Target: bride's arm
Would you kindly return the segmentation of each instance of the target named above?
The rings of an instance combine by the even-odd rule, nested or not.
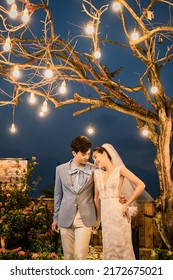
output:
[[[97,186],[97,184],[96,175],[94,171],[94,201],[96,209],[97,220],[100,221],[101,219],[101,214],[100,203],[99,192]]]
[[[130,198],[128,200],[126,204],[126,205],[130,205],[134,200],[138,198],[145,188],[145,186],[144,182],[128,169],[124,166],[122,166],[120,170],[120,174],[127,178],[130,181],[134,184],[136,188],[135,188],[134,192]]]

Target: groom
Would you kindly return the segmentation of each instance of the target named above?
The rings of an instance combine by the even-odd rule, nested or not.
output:
[[[53,219],[52,230],[58,232],[60,231],[63,250],[65,260],[82,260],[87,258],[88,248],[91,235],[92,226],[96,225],[96,212],[93,198],[94,194],[93,181],[93,171],[96,167],[94,165],[88,162],[90,155],[92,142],[85,136],[77,136],[71,143],[73,159],[68,162],[56,167],[54,198],[54,215]]]

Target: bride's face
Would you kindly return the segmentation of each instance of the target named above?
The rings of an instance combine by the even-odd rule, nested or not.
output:
[[[105,165],[105,152],[102,153],[104,154],[99,153],[98,151],[94,151],[92,155],[92,159],[93,159],[95,165],[99,168],[103,168]]]

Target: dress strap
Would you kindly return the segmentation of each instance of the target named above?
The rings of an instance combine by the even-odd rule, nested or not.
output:
[[[118,197],[120,197],[122,189],[123,182],[124,180],[124,176],[120,175],[119,179],[118,188]]]

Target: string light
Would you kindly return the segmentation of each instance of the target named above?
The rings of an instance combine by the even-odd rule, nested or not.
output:
[[[13,106],[12,117],[12,124],[10,128],[10,132],[14,134],[15,132],[16,134],[16,127],[14,121],[15,107],[16,106]]]
[[[91,96],[89,93],[90,101],[90,111],[89,109],[90,117],[90,122],[86,130],[88,134],[92,135],[93,133],[94,135],[95,131],[93,124],[92,126],[92,115],[91,100]]]
[[[29,101],[31,104],[35,104],[36,102],[35,94],[32,92],[31,91]]]
[[[18,65],[15,65],[14,69],[12,73],[15,78],[19,78],[20,77],[20,73]]]
[[[64,80],[61,84],[60,89],[59,90],[61,94],[62,92],[62,94],[66,92],[67,88],[66,90],[66,82]]]
[[[149,132],[148,128],[148,124],[145,124],[142,130],[142,135],[146,137],[148,136]]]
[[[23,12],[22,21],[24,22],[28,22],[30,17],[29,16],[28,10],[26,7]]]
[[[132,40],[138,40],[139,38],[139,33],[135,27],[131,36]]]
[[[11,50],[11,40],[9,36],[6,40],[4,45],[3,46],[3,50],[8,52],[9,51]]]
[[[40,117],[44,117],[45,115],[46,114],[42,111],[40,111],[39,114]]]
[[[48,104],[46,100],[43,102],[43,104],[41,110],[43,113],[46,113],[48,109]]]
[[[90,21],[87,25],[85,29],[85,30],[88,35],[92,35],[94,32],[94,27],[93,22]]]
[[[152,94],[156,94],[158,91],[158,87],[154,85],[153,85],[150,90]]]
[[[45,100],[42,105],[41,111],[39,112],[39,116],[42,117],[44,117],[48,110],[48,102]]]
[[[14,4],[15,0],[7,0],[7,3],[11,5]]]
[[[94,53],[94,57],[97,59],[99,59],[101,57],[101,53],[99,47]]]
[[[121,8],[121,3],[120,5],[119,1],[114,1],[112,5],[112,9],[117,12],[119,12]]]
[[[17,6],[14,2],[14,4],[12,4],[9,14],[11,18],[16,18],[17,16]]]
[[[92,124],[93,123],[90,123],[87,128],[87,133],[91,135],[94,134],[95,130]]]
[[[53,75],[53,71],[50,69],[50,65],[48,62],[47,67],[47,69],[46,69],[44,74],[46,78],[50,79]]]
[[[161,44],[163,43],[163,36],[161,35],[159,35],[159,42],[158,40],[159,44]]]
[[[16,127],[14,123],[13,122],[10,128],[10,132],[12,133],[16,133]]]

